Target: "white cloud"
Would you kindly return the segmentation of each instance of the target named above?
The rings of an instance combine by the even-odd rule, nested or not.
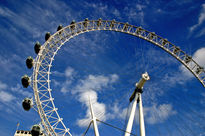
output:
[[[136,20],[140,22],[141,25],[144,25],[145,24],[144,19],[144,13],[145,15],[144,10],[146,7],[146,6],[140,4],[136,4],[135,7],[126,7],[125,6],[124,11],[127,16],[129,21],[131,22],[135,20],[136,22]]]
[[[0,101],[3,102],[10,102],[16,98],[11,94],[7,92],[4,91],[0,91]]]
[[[190,27],[190,32],[192,32],[200,26],[205,20],[205,4],[202,4],[202,9],[198,19],[198,23]]]
[[[16,87],[10,87],[9,85],[5,84],[0,81],[0,104],[1,102],[0,107],[0,111],[7,112],[5,113],[13,114],[19,111],[19,108],[21,108],[21,103],[20,105],[19,100],[17,96],[16,95],[17,93],[22,95],[25,96],[32,95],[32,93],[22,91],[20,86],[18,83]],[[16,106],[13,106],[14,105]]]
[[[105,104],[98,102],[98,100],[97,93],[95,91],[91,90],[89,91],[84,92],[79,95],[80,97],[79,101],[84,104],[86,105],[87,109],[85,118],[77,120],[77,124],[81,127],[84,127],[88,125],[91,119],[91,116],[89,106],[89,98],[90,96],[92,107],[93,105],[93,110],[96,117],[97,118],[101,120],[105,120],[106,118],[105,114],[106,112],[106,108]]]
[[[119,10],[115,9],[114,10],[113,12],[112,12],[115,17],[120,17],[120,13]]]
[[[107,87],[109,86],[118,80],[118,75],[114,74],[108,75],[110,76],[96,75],[98,76],[92,75],[88,75],[87,78],[83,79],[84,80],[79,80],[79,82],[72,90],[71,86],[73,78],[74,73],[75,75],[75,71],[73,68],[69,67],[67,67],[67,68],[65,71],[66,80],[63,84],[63,88],[62,86],[61,91],[62,93],[66,93],[70,91],[74,95],[78,95],[78,99],[77,100],[83,104],[81,105],[85,105],[87,109],[85,117],[77,120],[77,122],[76,122],[78,126],[83,127],[87,126],[89,123],[91,118],[90,114],[89,103],[89,97],[90,97],[93,107],[94,112],[97,118],[102,120],[106,120],[106,107],[104,103],[98,102],[98,96],[97,91],[102,91],[102,89]]]
[[[71,85],[72,81],[68,79],[63,83],[62,87],[63,86],[60,91],[63,93],[66,93],[70,91],[69,86]]]
[[[205,28],[201,29],[201,31],[195,36],[198,37],[205,35]]]
[[[145,119],[147,123],[152,124],[161,123],[168,119],[169,116],[170,118],[170,116],[175,114],[178,113],[174,110],[173,109],[171,104],[162,104],[157,106],[155,103],[153,106],[149,107],[145,107],[144,110]]]
[[[9,89],[15,93],[21,94],[22,95],[26,97],[32,97],[33,93],[31,92],[26,91],[21,89],[22,88],[20,84],[18,84],[14,87],[12,87]]]
[[[88,77],[83,80],[80,80],[80,83],[74,88],[73,93],[79,95],[78,99],[82,104],[86,106],[87,109],[85,117],[81,119],[77,120],[77,124],[81,127],[87,126],[91,118],[90,114],[89,103],[89,97],[90,97],[93,107],[94,113],[98,119],[102,120],[106,120],[107,119],[106,112],[106,106],[104,103],[98,102],[98,96],[97,91],[101,91],[105,88],[117,81],[119,75],[113,74],[108,76],[98,75],[96,76],[92,75],[88,75]]]
[[[116,82],[119,78],[117,74],[112,74],[110,77],[110,82],[112,83]]]
[[[200,66],[205,67],[205,47],[198,49],[193,55],[193,57],[192,57],[195,62],[196,60],[196,64],[197,62]],[[185,79],[189,79],[194,77],[192,73],[186,68],[184,68],[186,67],[182,65],[179,67],[180,71],[184,74],[182,75],[185,76]]]
[[[54,79],[52,79],[52,82],[55,87],[60,86],[61,86],[61,83]]]
[[[84,5],[90,9],[90,10],[94,11],[95,14],[92,16],[96,16],[97,15],[101,17],[107,17],[107,14],[106,14],[109,10],[108,9],[108,5],[105,4],[100,2],[98,3],[85,2]]]
[[[68,90],[70,83],[71,85],[73,78],[74,73],[75,75],[75,70],[71,67],[68,66],[64,72],[54,71],[52,72],[54,76],[62,77],[66,77],[66,81],[63,83],[63,87],[61,88],[61,92],[65,93],[68,92],[69,88]],[[53,81],[52,79],[52,81],[54,85],[55,86],[59,86],[62,84],[60,82],[54,79]]]
[[[131,108],[125,107],[127,108],[123,108],[119,105],[121,104],[114,103],[116,104],[112,105],[110,109],[111,109],[109,113],[107,113],[107,118],[110,119],[116,119],[114,118],[125,119],[128,113],[128,115],[129,115]]]
[[[193,58],[200,66],[205,67],[205,47],[199,49],[194,53]]]
[[[183,84],[190,80],[194,78],[194,76],[184,65],[180,65],[179,67],[179,71],[177,71],[173,73],[169,73],[165,74],[164,79],[163,77],[162,81],[168,83],[166,82],[170,83],[167,85],[172,86],[178,84]],[[197,62],[200,66],[205,67],[205,47],[199,49],[193,54],[192,59]],[[190,65],[192,65],[192,63],[187,64]]]
[[[153,106],[147,107],[146,106],[143,108],[145,121],[149,124],[154,124],[161,123],[168,119],[171,116],[176,114],[177,112],[173,109],[171,104],[162,104],[158,105],[156,104],[151,105]],[[116,119],[114,118],[124,119],[128,116],[129,117],[131,110],[131,106],[128,110],[128,106],[127,108],[123,108],[118,104],[114,104],[114,106],[112,106],[112,111],[106,115],[110,119]],[[136,111],[135,117],[137,121],[138,123],[139,121],[139,113],[137,108]]]
[[[6,89],[7,88],[7,84],[3,83],[0,81],[0,91]]]
[[[205,93],[201,93],[202,99],[200,99],[200,102],[203,106],[205,104],[205,100],[204,102],[205,98]]]
[[[15,95],[14,97],[12,94],[5,91],[8,87],[8,85],[0,81],[0,102],[6,103],[10,102],[15,99]]]
[[[15,74],[12,72],[17,70],[17,69],[19,70],[23,68],[21,67],[20,66],[20,65],[16,63],[16,61],[20,61],[22,60],[19,56],[14,54],[15,55],[8,55],[10,56],[4,55],[0,55],[0,67],[1,65],[0,69],[3,71],[8,74],[9,73]],[[3,72],[1,73],[4,74]]]
[[[7,8],[3,7],[0,7],[0,15],[4,17],[10,17],[16,14],[14,14],[14,13]]]
[[[63,84],[63,86],[60,91],[63,93],[67,93],[70,89],[69,90],[70,87],[69,86],[71,85],[73,78],[73,74],[74,76],[75,70],[71,67],[67,67],[64,73],[60,75],[65,75],[66,79],[66,80]],[[54,80],[54,84],[55,82],[57,86],[58,84],[60,83]]]
[[[107,76],[100,75],[94,76],[96,75],[89,75],[85,80],[81,80],[80,82],[73,91],[73,93],[88,91],[90,90],[101,91],[102,88],[105,87],[106,87],[112,83],[116,82],[118,78],[118,75],[114,74]]]
[[[57,71],[52,71],[52,73],[53,75],[61,77],[65,75],[65,73]]]
[[[67,67],[67,68],[65,72],[65,76],[71,78],[74,72],[74,69],[70,67]]]
[[[205,136],[205,133],[202,133],[198,136]]]
[[[13,25],[10,25],[3,30],[1,28],[1,32],[6,33],[6,37],[9,39],[13,39],[12,35],[14,35],[14,37],[20,33],[19,29],[23,29],[29,36],[34,38],[38,38],[44,35],[48,28],[52,28],[51,30],[55,31],[57,26],[61,23],[63,22],[67,22],[67,18],[71,19],[71,15],[75,15],[75,11],[71,14],[70,11],[71,11],[69,6],[63,2],[55,0],[44,2],[38,1],[40,2],[30,1],[25,2],[22,4],[22,8],[20,8],[15,11],[11,10],[13,9],[6,8],[1,5],[0,8],[0,16],[1,16],[5,17]],[[17,30],[15,31],[9,31],[7,32],[8,29]]]

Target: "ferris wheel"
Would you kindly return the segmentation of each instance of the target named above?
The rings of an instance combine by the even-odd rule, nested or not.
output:
[[[79,35],[87,32],[100,30],[109,31],[114,31],[128,34],[145,40],[162,49],[172,56],[184,65],[198,80],[205,88],[205,72],[203,68],[193,60],[191,56],[188,55],[177,46],[165,39],[152,32],[146,30],[141,27],[136,26],[125,23],[118,22],[114,20],[102,20],[101,18],[97,20],[91,20],[85,19],[84,21],[78,22],[72,21],[71,24],[65,27],[58,25],[57,32],[52,35],[48,32],[45,36],[45,43],[42,45],[38,42],[35,43],[34,50],[37,55],[35,59],[28,57],[26,61],[26,64],[29,69],[33,68],[33,73],[31,76],[25,75],[21,79],[23,87],[26,88],[30,85],[33,89],[34,93],[34,101],[30,98],[25,98],[22,104],[24,109],[28,111],[35,105],[38,113],[41,119],[41,123],[44,131],[43,134],[51,136],[57,136],[61,135],[66,136],[72,136],[72,132],[64,123],[58,112],[58,109],[55,105],[51,87],[51,80],[50,76],[51,72],[51,68],[55,57],[62,46],[72,38]],[[40,134],[40,126],[33,126],[32,133],[35,134]]]

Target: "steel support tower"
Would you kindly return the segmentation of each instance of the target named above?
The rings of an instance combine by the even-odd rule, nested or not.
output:
[[[132,95],[129,100],[130,100],[131,103],[134,99],[134,102],[133,102],[131,111],[127,126],[126,131],[124,136],[130,136],[132,129],[132,127],[135,115],[137,103],[139,104],[139,116],[140,132],[140,136],[145,136],[145,130],[144,117],[143,112],[142,99],[141,95],[143,92],[143,87],[146,81],[148,81],[150,78],[147,72],[146,71],[143,75],[142,73],[142,77],[138,83],[136,83],[136,87]]]

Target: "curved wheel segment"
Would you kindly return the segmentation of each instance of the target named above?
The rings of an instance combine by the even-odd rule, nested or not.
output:
[[[190,70],[195,77],[199,80],[205,88],[205,73],[204,69],[197,64],[193,59],[178,47],[173,44],[167,40],[157,35],[153,32],[150,32],[140,27],[134,26],[127,23],[123,23],[112,20],[101,20],[103,19],[95,20],[90,20],[86,19],[81,22],[77,22],[77,24],[74,20],[71,24],[65,27],[60,27],[56,33],[52,35],[46,35],[46,41],[40,48],[39,43],[35,48],[38,55],[34,61],[33,65],[32,86],[34,91],[35,99],[36,104],[38,108],[38,112],[41,118],[42,124],[45,130],[48,135],[67,135],[71,136],[69,129],[64,125],[63,120],[59,115],[57,109],[54,104],[54,99],[52,96],[52,91],[50,87],[50,78],[52,63],[56,54],[63,44],[68,41],[72,38],[78,35],[86,32],[100,30],[113,31],[125,33],[130,35],[135,36],[150,42],[155,45],[167,52],[174,57],[183,64],[186,68]]]

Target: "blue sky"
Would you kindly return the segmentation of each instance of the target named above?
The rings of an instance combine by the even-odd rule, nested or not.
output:
[[[53,73],[51,77],[52,79],[53,96],[60,115],[64,120],[65,125],[71,129],[71,133],[75,136],[81,135],[84,132],[89,121],[89,114],[87,100],[87,94],[91,95],[95,113],[97,117],[120,128],[125,129],[127,118],[127,111],[129,111],[129,97],[134,89],[134,85],[145,71],[149,73],[151,80],[146,83],[142,96],[144,108],[146,131],[147,135],[156,136],[182,136],[205,136],[205,90],[198,80],[191,75],[177,60],[158,47],[138,38],[125,34],[113,32],[96,31],[83,34],[73,38],[62,47],[55,58],[52,69]],[[80,0],[76,1],[72,0],[67,1],[55,0],[39,1],[23,0],[19,1],[11,0],[0,0],[0,37],[1,41],[0,46],[0,130],[1,136],[13,135],[16,129],[17,122],[20,122],[19,129],[29,130],[32,125],[40,122],[40,118],[37,112],[33,110],[25,112],[21,106],[21,103],[24,98],[33,96],[33,92],[31,87],[24,89],[21,85],[20,79],[22,75],[26,74],[31,75],[33,71],[26,68],[25,61],[28,56],[36,57],[33,48],[36,41],[44,43],[44,36],[47,31],[55,34],[58,24],[65,26],[69,25],[72,20],[82,21],[86,18],[93,20],[100,18],[110,20],[114,19],[120,22],[128,22],[133,25],[140,26],[161,36],[178,46],[189,55],[193,56],[193,59],[202,66],[205,67],[205,2],[201,0],[161,0],[153,1],[149,0],[109,1],[94,0],[90,1]],[[123,133],[99,123],[99,129],[100,135],[105,136],[122,135]],[[139,134],[139,129],[138,118],[136,117],[133,129],[133,133]],[[94,135],[93,130],[89,129],[88,135]]]

